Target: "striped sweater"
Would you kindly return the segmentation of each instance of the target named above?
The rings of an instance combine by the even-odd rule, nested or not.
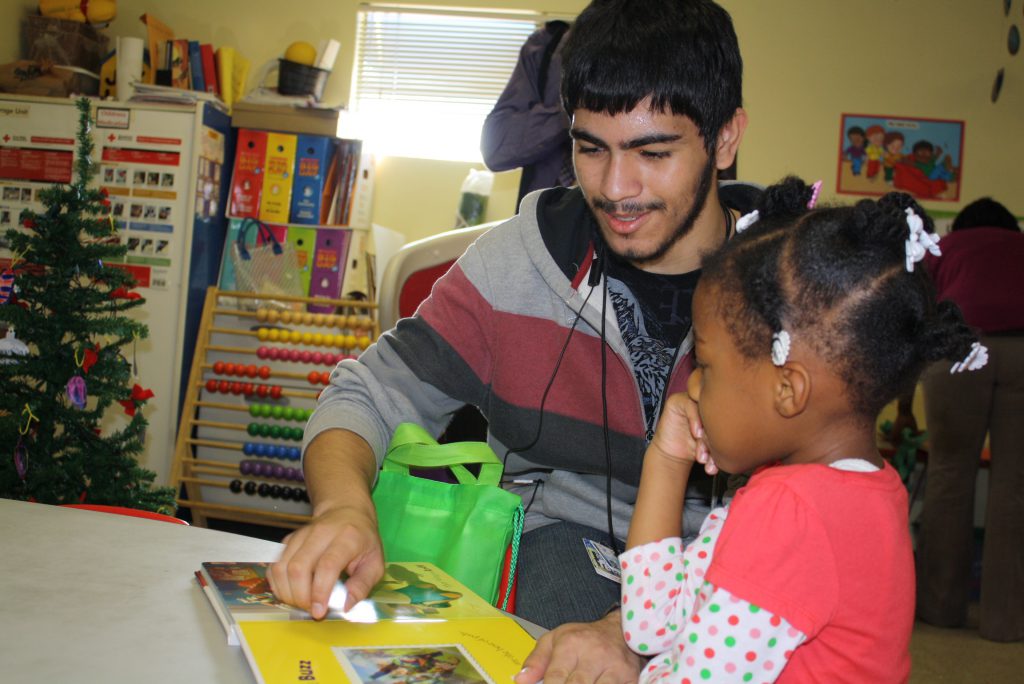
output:
[[[506,476],[543,481],[541,488],[523,487],[524,501],[534,499],[526,520],[527,530],[561,519],[599,527],[606,525],[606,464],[602,410],[602,381],[606,386],[615,532],[622,537],[628,528],[646,444],[641,394],[611,305],[606,312],[607,375],[601,376],[601,286],[588,285],[596,225],[579,189],[556,188],[532,193],[524,199],[518,215],[481,236],[439,281],[413,317],[403,319],[356,359],[340,362],[305,430],[305,446],[324,429],[343,428],[356,432],[369,442],[380,463],[395,427],[405,421],[417,422],[436,435],[441,433],[455,411],[465,404],[477,405],[489,422],[489,441],[499,457],[507,457]],[[691,335],[686,336],[669,384],[669,392],[683,391],[693,365]],[[720,196],[727,205],[747,212],[757,192],[750,185],[736,184],[721,186]]]

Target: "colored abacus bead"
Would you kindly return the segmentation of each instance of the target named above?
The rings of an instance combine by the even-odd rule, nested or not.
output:
[[[271,360],[278,360],[281,355],[281,349],[274,347],[270,347],[272,348],[268,348],[268,355]]]
[[[275,385],[270,387],[270,394],[271,398],[276,399],[280,399],[282,395],[282,390],[281,386]]]
[[[329,384],[331,375],[328,371],[321,371],[319,379],[320,384],[325,386]]]
[[[248,410],[249,414],[253,417],[259,417],[260,413],[260,404],[251,404]]]
[[[257,491],[257,486],[255,482],[251,481],[247,481],[244,485],[243,490],[248,495],[254,495]]]
[[[217,384],[218,384],[216,380],[211,378],[206,381],[205,387],[208,392],[217,392]]]
[[[243,488],[243,484],[242,484],[241,480],[235,479],[230,482],[229,486],[230,492],[237,494],[241,492]]]
[[[270,485],[267,483],[260,483],[256,490],[258,495],[264,498],[268,497],[270,493]]]
[[[269,388],[265,385],[259,385],[256,389],[257,395],[260,397],[267,397],[269,393]]]
[[[222,361],[218,361],[214,363],[213,368],[214,373],[219,375],[224,373],[224,369],[225,363]]]
[[[265,346],[259,346],[256,353],[258,358],[263,359],[268,358],[269,354],[269,349]]]
[[[225,394],[230,392],[231,384],[228,380],[224,380],[219,381],[217,386],[220,393],[225,393]]]
[[[271,370],[269,366],[264,365],[259,367],[258,372],[258,376],[262,379],[268,379],[271,375]]]

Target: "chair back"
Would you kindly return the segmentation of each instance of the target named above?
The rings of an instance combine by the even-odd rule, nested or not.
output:
[[[388,262],[382,277],[378,300],[378,313],[381,330],[387,330],[395,326],[399,318],[411,316],[422,301],[428,297],[435,281],[445,274],[451,266],[474,240],[501,221],[496,221],[465,228],[452,230],[408,243],[396,252]]]

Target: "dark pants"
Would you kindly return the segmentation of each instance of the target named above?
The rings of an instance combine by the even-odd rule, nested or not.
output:
[[[620,598],[620,584],[596,574],[582,541],[585,537],[608,546],[607,532],[574,523],[562,522],[539,528],[523,535],[521,542],[518,569],[516,615],[549,629],[566,622],[588,622],[600,619]],[[619,540],[620,552],[625,544]]]
[[[986,432],[990,439],[991,458],[982,563],[979,632],[982,637],[998,641],[1024,640],[1024,337],[986,336],[981,340],[989,349],[989,365],[979,370],[949,375],[949,364],[938,364],[928,369],[922,379],[930,447],[917,550],[917,614],[923,621],[940,626],[961,626],[965,623],[968,608],[973,542],[973,521],[975,482]]]

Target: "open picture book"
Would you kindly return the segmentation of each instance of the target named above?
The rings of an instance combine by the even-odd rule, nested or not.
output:
[[[508,682],[519,670],[536,642],[519,624],[430,563],[387,563],[384,576],[368,598],[343,614],[345,587],[340,581],[331,596],[329,615],[322,621],[313,621],[306,612],[282,603],[274,596],[265,577],[269,563],[235,562],[207,562],[195,575],[227,633],[228,643],[240,645],[259,683],[313,681],[376,684],[459,684]]]

